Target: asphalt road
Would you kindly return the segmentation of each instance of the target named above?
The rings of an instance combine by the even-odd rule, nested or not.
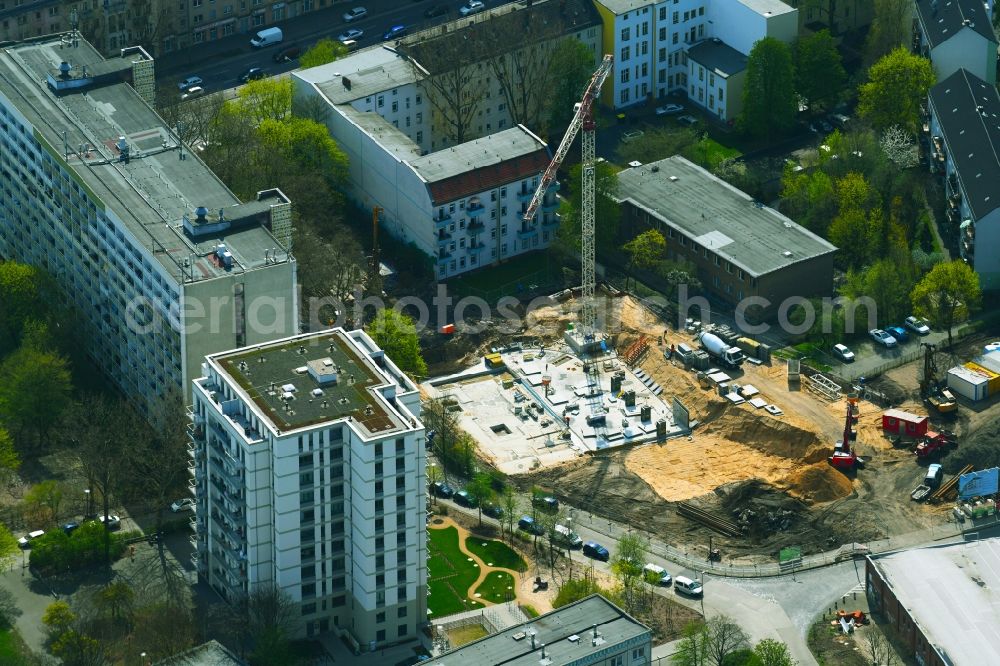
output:
[[[160,81],[175,83],[193,74],[204,78],[203,88],[209,93],[232,87],[242,73],[252,66],[262,66],[269,76],[298,69],[298,61],[275,64],[272,58],[279,50],[293,44],[307,48],[323,37],[335,38],[349,28],[363,29],[364,35],[356,40],[362,49],[382,42],[383,33],[394,25],[405,25],[411,32],[459,18],[458,9],[463,3],[459,0],[349,0],[345,2],[337,2],[330,8],[314,12],[277,24],[283,30],[284,40],[280,45],[254,50],[249,43],[251,35],[239,34],[186,50],[157,58],[157,76]],[[368,9],[368,15],[362,19],[346,23],[342,18],[346,10],[357,5]],[[428,19],[423,15],[427,10],[438,5],[447,7],[450,11],[446,15]],[[486,3],[490,8],[508,3],[498,0]]]

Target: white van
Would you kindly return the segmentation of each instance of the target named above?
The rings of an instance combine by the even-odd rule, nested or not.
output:
[[[582,547],[583,543],[582,539],[575,533],[565,526],[557,524],[553,528],[559,542],[563,543],[566,547],[575,549]]]
[[[250,42],[251,46],[255,48],[261,48],[277,44],[283,42],[283,34],[280,28],[274,27],[261,30],[257,32]]]
[[[688,578],[684,576],[677,576],[674,581],[674,587],[676,592],[695,597],[701,596],[703,592],[702,582]]]
[[[663,586],[669,586],[672,581],[670,574],[661,566],[651,563],[647,563],[643,568],[643,575],[646,581],[652,584]]]

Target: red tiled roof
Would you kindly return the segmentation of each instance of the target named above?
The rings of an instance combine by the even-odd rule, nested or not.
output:
[[[434,205],[443,204],[523,179],[532,177],[544,171],[551,159],[547,149],[540,150],[495,164],[478,168],[428,185]]]

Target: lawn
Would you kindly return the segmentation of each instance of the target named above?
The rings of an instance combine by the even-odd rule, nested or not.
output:
[[[428,529],[428,583],[429,593],[428,600],[429,618],[433,618],[482,607],[479,603],[464,596],[478,577],[481,570],[459,550],[458,532],[454,526],[442,529]]]
[[[502,603],[515,598],[516,594],[515,581],[512,575],[506,572],[495,571],[488,574],[487,578],[476,589],[474,593],[480,595],[480,598],[496,603]]]
[[[465,543],[466,549],[480,557],[487,565],[519,571],[526,569],[526,563],[522,557],[507,545],[499,541],[484,539],[480,537],[468,536]]]
[[[19,635],[13,630],[11,628],[0,630],[0,664],[9,664],[20,663],[20,659],[29,653],[28,649],[24,644]]]
[[[687,148],[683,152],[684,156],[701,165],[705,168],[709,170],[715,169],[723,160],[739,157],[742,153],[737,149],[728,147],[711,138],[706,135],[704,139]]]
[[[449,280],[448,287],[457,294],[479,296],[485,298],[500,297],[506,295],[514,295],[551,284],[559,273],[558,268],[551,266],[547,252],[532,252],[525,255],[517,256],[498,265],[489,267]]]

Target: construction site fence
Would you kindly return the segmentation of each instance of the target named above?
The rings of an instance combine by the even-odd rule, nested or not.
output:
[[[850,381],[855,380],[861,376],[873,377],[878,376],[890,370],[923,357],[924,351],[921,347],[917,346],[902,352],[888,359],[880,365],[874,367],[858,368],[849,365],[838,368],[837,374],[846,380]]]

